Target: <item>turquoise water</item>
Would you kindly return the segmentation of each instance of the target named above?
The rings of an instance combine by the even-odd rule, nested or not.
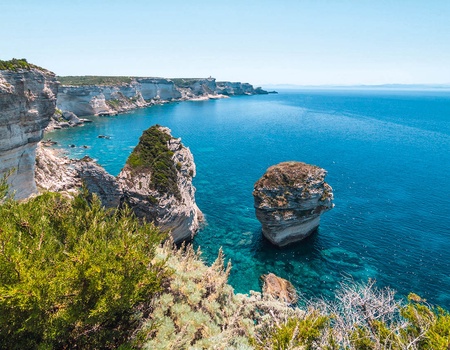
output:
[[[424,92],[376,91],[286,91],[276,95],[240,97],[200,102],[185,102],[152,107],[113,117],[92,117],[94,123],[78,128],[54,132],[47,137],[57,140],[74,158],[89,154],[113,174],[118,174],[143,130],[156,123],[170,127],[174,136],[180,137],[194,154],[197,170],[195,181],[197,203],[206,216],[207,224],[196,236],[194,244],[201,247],[204,259],[209,263],[214,260],[221,246],[233,265],[230,282],[238,293],[260,289],[260,275],[271,271],[291,281],[306,296],[331,296],[340,281],[347,279],[362,281],[375,277],[379,286],[389,285],[403,295],[413,291],[433,302],[450,309],[450,93],[435,91]],[[261,236],[260,226],[254,215],[252,192],[254,183],[270,165],[286,160],[296,160],[318,165],[328,170],[327,180],[334,189],[336,208],[324,214],[318,232],[303,243],[283,250],[272,247]],[[110,135],[112,139],[98,139],[99,134]],[[68,144],[75,144],[77,148],[67,148]]]

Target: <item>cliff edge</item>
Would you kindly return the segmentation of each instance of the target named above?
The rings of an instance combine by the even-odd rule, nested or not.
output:
[[[6,174],[10,171],[14,171],[8,178],[11,192],[15,191],[15,199],[21,199],[26,198],[37,191],[34,178],[36,145],[43,138],[43,132],[55,110],[58,85],[54,73],[27,63],[26,60],[13,60],[11,61],[1,61],[0,80],[0,175]]]
[[[57,108],[63,112],[73,112],[76,116],[99,115],[111,115],[139,108],[173,101],[200,100],[223,98],[238,95],[251,95],[268,94],[261,88],[254,88],[251,84],[238,82],[216,82],[216,78],[177,78],[171,79],[143,77],[123,77],[75,76],[73,77],[58,77],[62,83],[57,100]]]
[[[274,244],[281,247],[304,239],[318,228],[321,214],[333,208],[332,202],[333,198],[332,188],[324,180],[327,171],[319,167],[299,162],[283,162],[269,168],[263,176],[255,183],[253,192],[256,215],[262,226],[262,232],[267,239]]]

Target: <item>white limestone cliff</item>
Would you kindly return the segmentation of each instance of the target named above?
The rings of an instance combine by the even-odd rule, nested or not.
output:
[[[20,199],[26,198],[37,191],[34,177],[36,144],[43,138],[43,132],[55,110],[58,85],[54,73],[34,66],[28,69],[0,70],[0,175],[13,171],[8,180],[11,192],[15,192],[15,198]]]
[[[236,82],[216,82],[215,78],[183,79],[173,79],[136,77],[131,79],[131,83],[120,83],[113,85],[99,85],[61,86],[58,94],[57,107],[62,111],[70,111],[80,117],[90,115],[111,115],[129,110],[177,100],[198,100],[220,98],[237,95],[247,95],[264,94],[268,93],[260,88],[253,88],[252,84]]]

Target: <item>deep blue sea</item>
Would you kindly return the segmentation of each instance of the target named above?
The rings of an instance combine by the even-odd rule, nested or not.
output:
[[[118,174],[143,130],[155,124],[167,126],[191,149],[197,166],[196,197],[198,205],[206,216],[207,224],[195,237],[194,244],[201,247],[205,261],[211,264],[221,246],[233,265],[230,282],[238,293],[260,289],[260,275],[271,272],[288,279],[307,297],[331,296],[340,282],[349,279],[366,282],[369,278],[377,279],[377,286],[392,286],[401,296],[413,291],[432,302],[450,309],[450,91],[403,91],[305,90],[301,91],[282,91],[276,95],[234,97],[229,99],[175,103],[143,109],[112,117],[92,117],[93,123],[81,127],[53,132],[45,137],[55,139],[73,157],[92,156],[113,175]],[[322,215],[319,231],[301,244],[282,249],[274,248],[262,238],[260,226],[254,214],[252,191],[254,183],[270,165],[289,160],[296,160],[321,166],[328,171],[327,182],[334,188],[335,208]],[[98,139],[99,134],[111,136],[111,139]],[[77,148],[68,148],[68,144],[75,144]]]

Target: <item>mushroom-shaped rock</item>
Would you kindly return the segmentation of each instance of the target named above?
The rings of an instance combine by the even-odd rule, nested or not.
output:
[[[320,215],[334,207],[332,188],[324,180],[327,172],[322,168],[300,162],[283,162],[269,168],[266,172],[255,184],[253,193],[256,216],[261,223],[264,236],[275,245],[281,247],[304,239],[316,230],[320,222]]]
[[[292,304],[297,303],[298,299],[297,293],[292,283],[283,278],[279,277],[272,273],[261,276],[263,283],[263,294],[287,303]]]

